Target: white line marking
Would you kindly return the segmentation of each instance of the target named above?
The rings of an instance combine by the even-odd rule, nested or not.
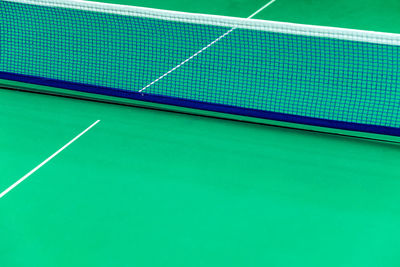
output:
[[[13,184],[0,194],[0,199],[26,179],[34,173],[52,159],[65,149],[93,127],[98,123],[101,121],[99,120],[95,122],[78,135],[66,144],[40,164],[25,175]]]
[[[142,92],[157,82],[164,78],[171,73],[182,66],[195,57],[225,37],[233,31],[234,30],[238,28],[234,27],[229,30],[210,43],[188,58],[183,61],[179,64],[174,67],[167,72],[156,79],[138,91],[138,92]],[[260,12],[276,1],[277,0],[271,0],[266,4],[259,9],[248,17],[245,19],[250,19],[252,18]]]
[[[275,2],[277,0],[272,0],[266,4],[259,9],[251,15],[248,17],[247,18],[247,19],[251,19],[252,18],[266,8]]]

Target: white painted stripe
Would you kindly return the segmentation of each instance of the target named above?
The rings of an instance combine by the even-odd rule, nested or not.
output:
[[[266,8],[275,2],[277,0],[272,0],[270,1],[256,11],[248,17],[247,18],[247,19],[251,19],[252,18]]]
[[[171,73],[185,64],[195,57],[197,56],[216,43],[225,37],[229,34],[234,30],[238,28],[234,27],[229,30],[204,47],[174,67],[150,83],[145,86],[137,92],[142,92]],[[266,4],[248,17],[245,19],[250,19],[270,5],[276,1],[277,0],[271,0]]]
[[[237,28],[232,28],[216,39],[212,42],[207,45],[197,52],[174,67],[167,72],[162,75],[138,91],[139,92],[141,93],[142,92],[171,73],[182,66],[195,57],[207,49],[226,36],[232,32],[232,31]]]
[[[44,161],[37,166],[13,184],[0,194],[0,199],[3,197],[13,189],[34,173],[52,159],[56,156],[66,148],[87,132],[98,123],[101,121],[99,120],[95,122],[78,135],[58,150]]]
[[[89,1],[75,0],[1,0],[3,1],[14,2],[44,6],[69,8],[97,12],[122,15],[127,16],[152,18],[164,20],[207,25],[212,25],[224,27],[256,30],[307,36],[312,36],[364,42],[382,44],[396,45],[400,46],[400,34],[348,29],[332,27],[308,25],[253,19],[239,18],[224,16],[200,14],[156,9],[114,4],[102,3]]]

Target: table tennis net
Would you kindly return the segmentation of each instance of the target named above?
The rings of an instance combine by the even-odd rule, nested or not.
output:
[[[0,78],[126,98],[274,120],[350,130],[400,136],[400,74],[399,69],[400,35],[334,28],[168,11],[144,8],[78,1],[46,0],[2,0],[0,4],[1,17],[0,62]]]

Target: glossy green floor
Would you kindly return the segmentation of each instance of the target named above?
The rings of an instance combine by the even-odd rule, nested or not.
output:
[[[398,266],[400,241],[400,146],[357,139],[215,119],[7,90],[0,90],[0,192],[12,184],[96,120],[101,122],[33,175],[0,200],[0,266],[362,266]],[[367,29],[400,32],[399,4],[389,1],[278,1],[260,14],[258,18]],[[120,1],[120,3],[196,12],[245,16],[262,6],[264,1],[178,1]]]

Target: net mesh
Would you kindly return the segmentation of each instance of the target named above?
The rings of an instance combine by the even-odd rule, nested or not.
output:
[[[183,14],[131,7],[126,9],[89,3],[58,1],[31,0],[27,1],[1,2],[0,72],[12,73],[118,89],[128,93],[136,93],[145,88],[142,93],[240,108],[343,122],[396,128],[400,128],[400,76],[399,72],[400,38],[396,35],[334,29],[250,20],[239,20],[202,15]],[[233,28],[231,32],[198,55],[158,81],[154,81]]]

